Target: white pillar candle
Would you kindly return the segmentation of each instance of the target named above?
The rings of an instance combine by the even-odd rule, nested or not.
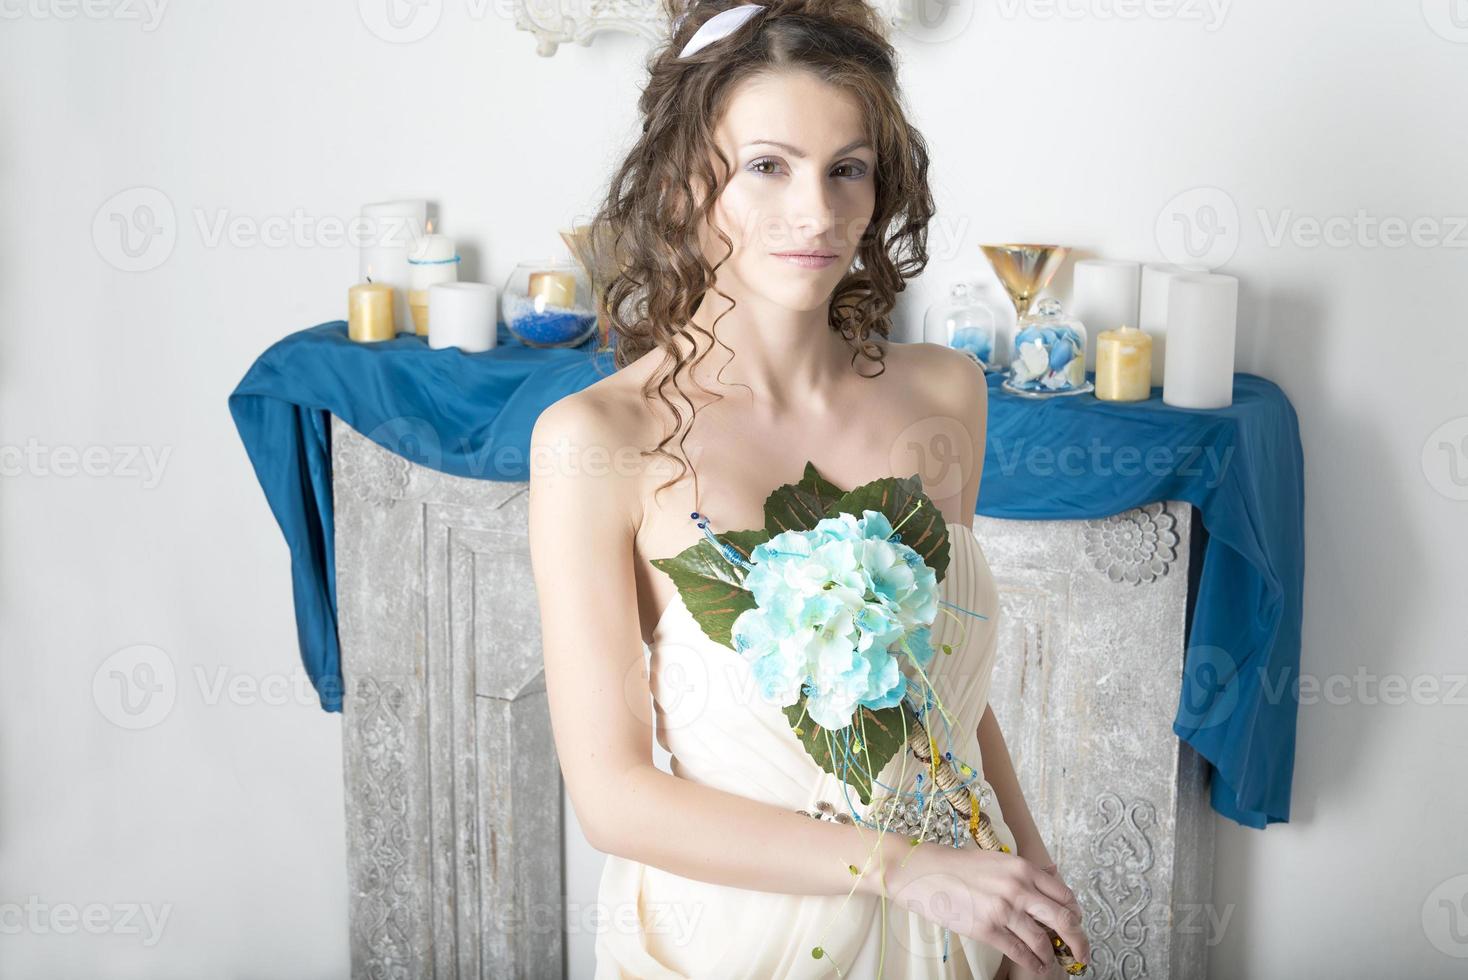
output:
[[[425,234],[427,207],[426,200],[396,200],[363,205],[361,216],[362,233],[359,260],[359,279],[366,279],[370,267],[373,280],[394,287],[395,331],[412,331],[408,302],[409,280],[408,256],[410,247]]]
[[[1203,273],[1182,273],[1171,276],[1168,288],[1166,363],[1163,402],[1183,408],[1212,409],[1228,407],[1232,402],[1237,314],[1238,280],[1232,276]]]
[[[408,260],[410,268],[410,289],[427,289],[434,283],[456,281],[458,258],[454,240],[445,235],[433,233],[432,222],[428,222],[428,233],[419,237],[409,251]]]
[[[1200,265],[1177,265],[1162,263],[1148,263],[1142,267],[1138,321],[1137,325],[1153,338],[1152,370],[1151,383],[1155,387],[1164,384],[1168,299],[1168,282],[1175,275],[1194,272],[1208,272],[1207,268]]]
[[[433,349],[456,347],[467,352],[479,352],[488,350],[496,346],[497,290],[491,285],[473,282],[434,283],[428,290],[429,325],[428,344]]]
[[[415,332],[426,337],[431,316],[428,306],[428,290],[434,284],[456,281],[459,259],[454,241],[447,236],[433,233],[433,224],[430,220],[424,233],[410,248],[408,257],[409,269],[409,304]]]
[[[1139,262],[1105,259],[1086,259],[1075,262],[1070,314],[1081,320],[1087,328],[1088,344],[1085,363],[1092,369],[1097,365],[1097,343],[1101,332],[1116,330],[1123,326],[1137,328],[1141,268]]]

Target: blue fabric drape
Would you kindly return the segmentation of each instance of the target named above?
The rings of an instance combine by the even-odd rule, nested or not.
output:
[[[228,399],[229,409],[289,549],[298,635],[303,664],[326,711],[340,711],[342,694],[336,607],[329,414],[334,414],[379,445],[423,465],[462,477],[515,481],[529,479],[528,450],[533,421],[547,405],[613,372],[611,353],[594,353],[595,337],[578,348],[537,349],[521,344],[499,323],[496,349],[481,353],[430,349],[423,338],[408,334],[368,345],[349,340],[345,321],[332,321],[288,335],[260,354]]]
[[[977,510],[983,516],[1022,519],[1095,519],[1168,498],[1197,506],[1208,534],[1183,669],[1183,688],[1173,728],[1211,764],[1213,808],[1241,824],[1257,828],[1288,819],[1293,767],[1303,585],[1303,458],[1294,409],[1278,387],[1260,376],[1236,374],[1233,405],[1223,410],[1186,410],[1163,405],[1158,388],[1146,402],[1107,403],[1089,394],[1033,401],[1002,392],[1000,375],[991,375],[986,463]],[[328,412],[381,446],[425,466],[466,478],[527,480],[529,437],[540,410],[612,372],[612,356],[594,352],[594,339],[575,349],[533,349],[516,342],[500,324],[498,348],[479,354],[429,349],[423,339],[407,334],[375,345],[351,342],[344,322],[333,321],[289,335],[261,354],[229,397],[229,409],[290,551],[298,636],[303,663],[327,711],[341,711],[341,673],[337,633]]]
[[[1182,690],[1172,728],[1212,764],[1211,803],[1217,811],[1251,828],[1288,820],[1294,757],[1304,578],[1303,456],[1295,410],[1277,385],[1254,374],[1236,373],[1231,407],[1215,410],[1180,409],[1164,404],[1158,387],[1145,402],[1108,403],[1087,395],[1031,400],[1001,392],[999,376],[991,376],[986,458],[977,510],[985,516],[1015,519],[1098,518],[1163,499],[1186,500],[1199,510],[1208,535],[1186,651]]]

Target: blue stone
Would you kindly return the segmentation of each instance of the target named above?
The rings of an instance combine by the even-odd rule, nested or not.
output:
[[[1015,346],[1017,348],[1029,342],[1042,340],[1041,331],[1033,327],[1028,327],[1018,333],[1015,339]]]
[[[992,359],[992,342],[987,332],[978,328],[965,328],[955,332],[950,345],[955,349],[964,350],[971,356],[986,364]]]
[[[1049,365],[1051,371],[1060,372],[1075,358],[1075,348],[1070,339],[1063,338],[1056,341],[1050,350],[1050,358]]]

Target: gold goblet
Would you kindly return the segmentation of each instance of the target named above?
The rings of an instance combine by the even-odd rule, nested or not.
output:
[[[567,247],[586,272],[592,287],[593,300],[598,314],[598,326],[599,340],[596,353],[611,351],[610,320],[604,308],[605,291],[608,284],[620,270],[614,251],[604,233],[601,241],[594,240],[590,222],[577,220],[571,229],[563,229],[559,233]]]
[[[1069,249],[1065,246],[1036,244],[997,244],[979,246],[990,262],[1016,308],[1017,321],[1027,315],[1036,296],[1045,288],[1068,254]]]

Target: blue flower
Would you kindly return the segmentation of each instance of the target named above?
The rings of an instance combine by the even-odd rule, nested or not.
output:
[[[863,510],[860,517],[845,512],[822,519],[811,530],[783,531],[752,549],[745,585],[757,605],[737,615],[731,628],[733,646],[749,663],[762,697],[783,707],[797,703],[803,690],[807,693],[806,710],[812,720],[825,729],[841,729],[851,724],[858,708],[882,709],[898,705],[909,681],[901,666],[904,659],[924,665],[932,658],[929,629],[937,613],[937,575],[911,547],[894,540],[891,521],[881,511]]]

